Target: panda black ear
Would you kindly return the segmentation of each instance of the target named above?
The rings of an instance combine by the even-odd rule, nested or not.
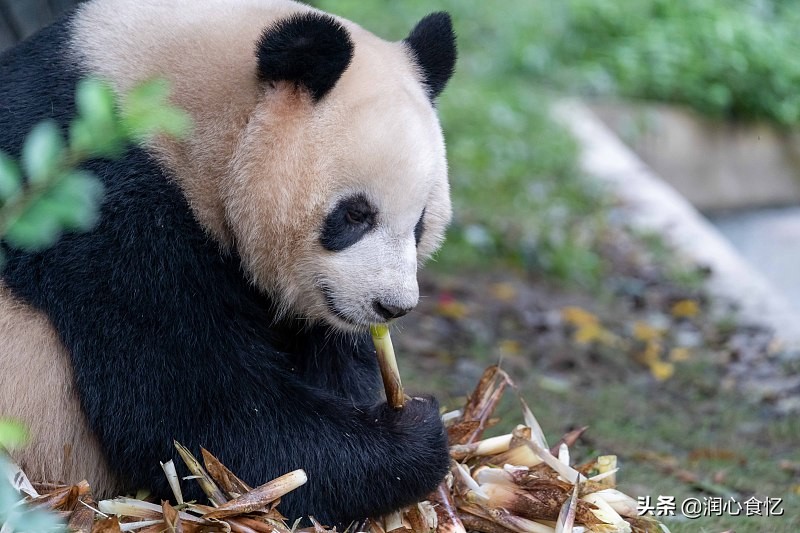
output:
[[[442,91],[453,74],[457,55],[455,37],[450,16],[445,12],[437,12],[426,16],[419,22],[404,41],[412,52],[420,69],[431,100],[435,99]]]
[[[275,23],[264,30],[257,44],[256,53],[258,61],[258,77],[263,81],[288,81],[296,83],[308,90],[315,102],[319,101],[333,88],[352,59],[354,47],[348,32],[341,24],[331,17],[317,12],[310,12],[291,16]]]

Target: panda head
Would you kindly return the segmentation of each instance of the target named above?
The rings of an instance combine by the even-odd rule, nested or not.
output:
[[[450,17],[442,12],[426,16],[402,42],[385,42],[352,23],[313,11],[281,19],[264,30],[256,46],[258,101],[237,141],[223,198],[226,222],[246,269],[256,285],[270,293],[279,306],[279,314],[329,324],[342,331],[362,330],[372,323],[385,322],[409,312],[418,302],[417,269],[440,245],[451,214],[444,141],[433,102],[452,75],[456,54]]]

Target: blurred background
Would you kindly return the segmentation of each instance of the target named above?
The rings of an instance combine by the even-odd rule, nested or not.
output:
[[[676,517],[669,522],[672,531],[794,532],[800,530],[800,366],[797,353],[778,344],[768,326],[741,322],[734,303],[715,300],[704,287],[708,269],[676,254],[665,237],[631,228],[615,195],[579,169],[580,145],[551,116],[551,104],[566,97],[581,99],[652,168],[703,213],[800,309],[800,134],[800,3],[795,0],[506,0],[502,3],[465,0],[314,0],[312,5],[353,20],[386,39],[402,39],[424,14],[442,9],[451,12],[458,37],[459,60],[456,74],[438,103],[448,144],[455,218],[445,247],[421,277],[423,302],[395,333],[401,369],[411,388],[436,392],[446,405],[459,406],[485,366],[499,361],[516,378],[552,442],[574,427],[591,426],[575,456],[615,453],[620,457],[622,489],[635,495],[711,498],[781,498],[785,515],[774,517],[708,516],[693,521]],[[11,46],[76,3],[68,0],[0,0],[0,48]]]

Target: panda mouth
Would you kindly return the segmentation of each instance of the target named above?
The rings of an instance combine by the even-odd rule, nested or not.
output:
[[[341,311],[336,305],[331,289],[325,285],[320,285],[319,287],[325,301],[328,311],[338,319],[350,326],[363,328],[364,324],[357,322]]]

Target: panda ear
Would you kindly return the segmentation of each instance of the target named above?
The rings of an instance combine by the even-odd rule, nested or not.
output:
[[[319,101],[333,88],[352,59],[354,47],[348,32],[341,24],[331,17],[317,12],[310,12],[291,16],[275,23],[264,30],[257,44],[256,53],[258,61],[258,77],[263,81],[287,81],[296,83],[308,90],[314,102]]]
[[[430,99],[434,100],[442,91],[453,74],[456,60],[456,44],[450,16],[445,12],[437,12],[424,17],[415,27],[404,41],[412,52],[423,77],[423,82],[427,88]]]

